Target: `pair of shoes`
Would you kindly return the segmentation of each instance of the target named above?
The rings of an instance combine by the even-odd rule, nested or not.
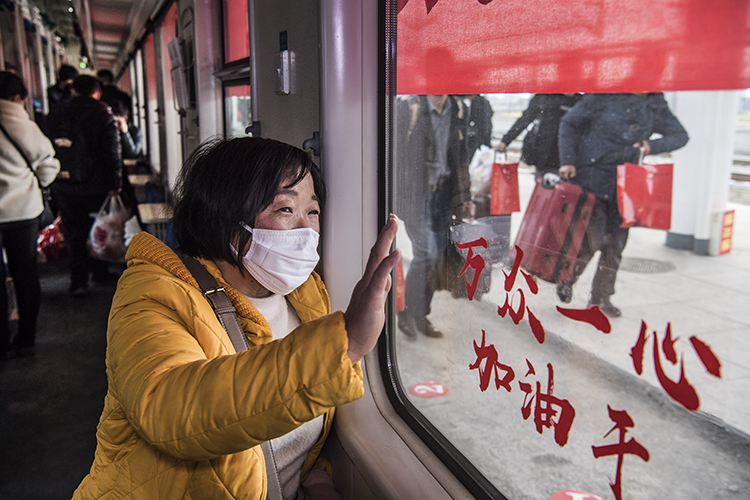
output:
[[[98,285],[103,285],[116,283],[119,279],[120,275],[111,272],[107,272],[100,275],[92,275],[92,282]]]
[[[443,333],[436,329],[429,320],[425,317],[415,317],[414,321],[418,330],[426,336],[432,338],[440,338],[444,337]]]
[[[413,319],[411,315],[405,311],[397,312],[397,325],[408,341],[409,340],[414,341],[417,337],[417,329]]]
[[[559,300],[565,303],[571,303],[573,294],[572,287],[571,283],[561,282],[557,284],[556,290],[557,296]]]
[[[75,287],[71,287],[69,291],[71,295],[72,296],[76,298],[85,298],[88,294],[89,292],[87,287],[85,286],[77,286]]]
[[[590,300],[587,307],[590,308],[594,306],[598,306],[601,311],[607,316],[611,318],[621,317],[621,310],[612,304],[608,298],[598,301]]]

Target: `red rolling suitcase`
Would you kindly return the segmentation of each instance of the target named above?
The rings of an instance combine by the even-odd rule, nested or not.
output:
[[[573,269],[595,202],[595,195],[567,182],[558,182],[552,189],[543,187],[540,178],[536,184],[514,243],[523,251],[522,267],[530,273],[552,283],[570,281]]]

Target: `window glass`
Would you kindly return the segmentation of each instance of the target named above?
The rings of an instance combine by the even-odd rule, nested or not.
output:
[[[17,58],[18,51],[16,33],[15,8],[13,4],[7,5],[3,3],[0,7],[0,31],[2,34],[2,47],[5,70],[14,71],[20,75],[21,71]]]
[[[161,171],[159,134],[159,128],[162,124],[158,108],[158,96],[156,68],[154,49],[154,34],[150,33],[146,38],[143,45],[143,61],[145,73],[146,99],[146,110],[145,114],[146,118],[148,135],[148,150],[149,160],[153,169],[157,173]]]
[[[403,255],[394,277],[391,355],[396,361],[396,386],[412,425],[439,437],[432,446],[455,450],[447,461],[452,469],[477,470],[506,498],[567,499],[737,498],[750,496],[750,368],[746,362],[750,349],[750,291],[750,175],[745,174],[746,112],[744,88],[748,87],[747,42],[720,27],[745,22],[748,11],[712,10],[709,2],[676,1],[662,7],[648,2],[579,2],[556,4],[538,1],[408,1],[398,1],[397,95],[393,96],[392,208],[401,221],[396,243]],[[645,7],[661,29],[644,34],[629,12]],[[717,68],[711,54],[718,50],[732,66]],[[722,22],[701,24],[700,17]]]
[[[252,124],[251,101],[251,88],[249,84],[233,83],[227,83],[224,88],[225,129],[225,134],[227,138],[246,135],[245,131],[246,127]]]
[[[182,149],[181,140],[171,139],[181,137],[177,98],[175,94],[175,85],[172,80],[171,68],[172,69],[168,45],[177,35],[177,4],[175,1],[167,11],[161,23],[159,31],[161,43],[161,77],[163,84],[163,95],[164,101],[163,120],[165,135],[163,147],[166,152],[167,169],[164,173],[170,184],[176,176],[182,163]]]
[[[224,0],[223,5],[224,49],[224,61],[227,63],[249,57],[249,34],[248,5],[247,0]]]

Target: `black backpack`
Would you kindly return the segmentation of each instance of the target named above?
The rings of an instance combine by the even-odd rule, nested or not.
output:
[[[81,184],[87,182],[94,170],[94,160],[87,144],[86,135],[84,131],[84,120],[76,120],[72,111],[66,111],[61,122],[54,127],[51,138],[56,154],[56,158],[60,161],[61,169],[57,176],[56,182]]]

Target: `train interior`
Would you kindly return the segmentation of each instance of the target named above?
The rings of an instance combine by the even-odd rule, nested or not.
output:
[[[323,210],[319,268],[335,310],[345,310],[378,232],[391,212],[400,218],[395,246],[403,256],[393,275],[384,331],[377,347],[364,358],[365,396],[337,410],[334,431],[323,450],[333,467],[335,484],[344,499],[462,499],[607,500],[668,498],[733,500],[750,497],[750,81],[750,4],[745,1],[576,0],[554,4],[543,0],[220,0],[0,0],[0,69],[21,74],[30,92],[26,110],[41,125],[49,111],[47,89],[55,84],[61,64],[73,65],[81,75],[111,69],[117,86],[132,97],[132,123],[143,133],[143,152],[123,165],[137,199],[141,229],[167,240],[171,191],[184,160],[206,139],[249,135],[273,138],[308,150],[324,172],[330,198]],[[588,295],[600,267],[586,261],[564,301],[558,286],[567,267],[534,268],[528,259],[541,245],[523,239],[544,189],[541,170],[522,149],[539,119],[509,136],[539,95],[577,95],[585,103],[588,95],[657,95],[690,137],[680,148],[639,158],[635,165],[648,173],[639,190],[659,202],[667,222],[632,220],[612,296],[618,314],[605,314]],[[0,499],[68,499],[91,467],[107,381],[104,363],[107,321],[115,284],[98,286],[84,302],[70,296],[63,246],[40,254],[42,297],[35,356],[0,363]],[[419,282],[434,289],[426,316],[440,335],[411,334],[398,319],[409,303],[408,278],[425,250],[417,237],[435,225],[404,215],[423,208],[427,186],[413,180],[419,166],[405,152],[425,96],[450,96],[452,105],[474,117],[481,96],[488,109],[488,139],[470,146],[462,167],[471,201],[464,215],[449,214],[442,236],[453,260]],[[667,190],[655,195],[655,172],[669,171]],[[467,140],[477,136],[476,123],[468,118]],[[642,138],[656,145],[667,131]],[[125,263],[109,265],[118,274]]]

